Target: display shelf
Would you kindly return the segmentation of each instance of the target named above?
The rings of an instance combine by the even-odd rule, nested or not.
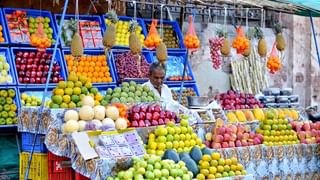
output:
[[[143,19],[138,18],[136,19],[138,23],[142,29],[142,31],[141,31],[145,38],[147,34],[147,32]],[[120,21],[129,22],[135,18],[132,17],[124,16],[120,16],[118,17]],[[127,49],[130,47],[128,46],[121,45],[117,44],[119,45],[115,44],[117,45],[113,46],[113,49]],[[105,29],[103,29],[105,33],[107,26],[108,28],[108,26],[106,22],[107,15],[103,15],[102,18],[103,18],[103,22],[105,25]]]
[[[3,39],[4,37],[4,42],[0,42],[0,45],[5,46],[7,46],[9,44],[8,33],[6,28],[5,17],[3,14],[3,12],[1,8],[0,10],[0,25],[2,26],[2,30],[0,31],[2,34]]]
[[[16,113],[16,117],[18,116],[18,112],[21,107],[21,105],[19,99],[18,99],[20,96],[19,92],[16,87],[12,86],[10,87],[0,87],[0,91],[2,90],[6,90],[13,89],[15,92],[15,98],[14,96],[13,101],[17,108]],[[3,124],[4,125],[0,125],[0,129],[16,128],[17,126],[17,124],[11,124],[7,125]],[[2,106],[4,106],[3,104]],[[3,116],[2,118],[4,118]]]
[[[48,17],[50,20],[49,25],[52,30],[52,37],[54,40],[57,36],[57,35],[54,22],[50,11],[36,10],[32,9],[12,8],[5,8],[3,9],[5,24],[6,22],[6,30],[8,34],[8,40],[10,45],[17,46],[31,46],[29,42],[29,35],[28,37],[29,31],[26,26],[26,31],[24,37],[25,38],[15,39],[12,35],[17,33],[15,32],[11,32],[9,26],[8,15],[18,10],[19,11],[26,11],[27,17],[31,17],[35,18],[39,16],[46,17]],[[52,47],[55,45],[53,44],[50,46]]]
[[[174,51],[170,50],[172,51],[168,51],[168,58],[166,64],[166,70],[167,70],[166,74],[166,78],[165,83],[170,84],[181,84],[181,80],[174,81],[167,78],[174,76],[181,76],[182,78],[184,67],[184,63],[186,59],[187,61],[188,56],[187,51],[183,50],[179,51]],[[190,63],[188,61],[186,68],[186,72],[185,77],[189,76],[190,78],[191,76],[192,80],[185,80],[186,83],[195,83],[195,77],[194,77]],[[157,61],[156,52],[152,52],[153,58],[153,62],[156,61]]]
[[[175,48],[170,48],[170,47],[167,43],[166,45],[169,51],[170,50],[177,50],[186,49],[186,48],[183,42],[183,36],[181,30],[177,21],[175,21],[163,20],[164,29],[166,29],[166,26],[172,27],[172,35],[175,35],[176,41],[175,41],[179,47]],[[152,20],[150,19],[144,19],[146,29],[148,33],[150,28],[149,25],[151,24]],[[160,36],[160,30],[159,32],[160,24],[160,20],[158,20],[157,27],[158,32]],[[165,37],[165,33],[164,31],[164,35]]]
[[[43,95],[45,88],[46,87],[34,87],[20,86],[19,88],[18,86],[19,95],[20,93],[19,101],[21,105],[21,107],[26,106],[22,104],[21,95],[24,93],[28,95],[29,96],[34,96],[39,99],[42,100]],[[52,91],[54,88],[55,87],[52,86],[48,87],[47,92],[45,96],[45,102],[46,102],[51,99]],[[32,107],[31,105],[30,107]]]
[[[33,142],[35,134],[27,132],[23,132],[21,133],[22,151],[29,152],[33,151],[32,150]],[[36,139],[34,148],[34,152],[39,153],[46,153],[48,151],[44,143],[45,141],[45,135],[38,134]]]
[[[108,85],[108,84],[112,85],[116,84],[115,69],[114,71],[113,65],[110,58],[109,57],[106,61],[109,68],[109,72],[112,79],[112,82],[105,82],[97,83],[93,83],[93,86],[97,87],[100,86]],[[91,50],[86,49],[85,51],[84,49],[84,55],[105,55],[105,52],[102,50],[97,50],[89,49]],[[66,74],[68,78],[69,73],[67,64],[66,60],[65,55],[70,55],[72,51],[65,49],[61,51],[64,58],[64,65],[66,68]]]
[[[15,61],[16,57],[15,53],[19,52],[37,52],[37,50],[36,48],[20,47],[12,47],[11,50],[11,54],[13,62],[13,66],[15,70],[16,79],[17,79],[18,86],[31,87],[35,86],[40,87],[44,87],[45,85],[45,83],[41,84],[37,83],[30,84],[24,83],[19,82],[19,76],[17,71],[16,63]],[[65,80],[67,79],[66,72],[61,54],[60,49],[57,49],[55,59],[57,63],[60,67],[60,74],[63,80]],[[48,48],[47,50],[46,48],[46,53],[48,53],[52,54],[54,50],[53,48]],[[49,83],[51,86],[56,84],[58,83]],[[53,75],[52,73],[51,78]]]
[[[0,87],[5,86],[10,86],[17,85],[17,81],[15,72],[16,72],[15,68],[14,67],[12,57],[10,52],[10,48],[0,47],[0,56],[3,55],[6,59],[6,60],[10,67],[8,68],[10,68],[8,74],[11,75],[12,79],[12,83],[0,83]]]
[[[121,83],[120,76],[119,78],[118,71],[116,65],[116,55],[123,53],[129,52],[129,50],[112,50],[111,52],[111,56],[108,58],[111,58],[111,62],[113,65],[114,70],[115,74],[116,81],[119,85]],[[134,81],[138,83],[143,83],[148,81],[148,78],[126,78],[122,81]],[[146,50],[143,50],[142,53],[144,56],[148,64],[151,64],[152,62],[152,56],[150,52]]]
[[[102,41],[103,35],[103,31],[105,28],[105,23],[101,20],[100,16],[94,15],[79,15],[79,29],[80,37],[81,35],[83,41],[83,45],[85,49],[102,49],[103,47]],[[92,29],[91,24],[90,27],[87,27],[84,29],[81,27],[83,22],[94,22],[92,21],[98,22],[99,27],[94,27],[97,29]],[[55,14],[54,16],[55,21],[55,25],[58,30],[60,20],[62,15],[60,14]],[[67,14],[65,16],[65,20],[75,19],[76,17],[75,15]],[[86,37],[86,39],[90,39],[92,40],[91,42],[92,44],[86,46],[86,45],[83,38]],[[70,46],[67,46],[61,37],[61,47],[64,48],[70,48]],[[91,32],[87,34],[84,34],[89,28]],[[97,38],[96,42],[93,38]],[[95,32],[93,35],[92,31],[96,31]],[[72,40],[72,35],[71,38]]]

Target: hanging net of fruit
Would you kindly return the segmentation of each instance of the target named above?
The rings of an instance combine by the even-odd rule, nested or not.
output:
[[[281,68],[281,61],[277,54],[276,43],[277,42],[275,42],[272,49],[270,56],[268,57],[267,64],[268,71],[272,74],[274,74],[280,70]]]
[[[31,41],[31,45],[38,48],[39,51],[45,51],[45,49],[51,46],[51,41],[48,37],[46,33],[44,31],[44,27],[43,23],[44,19],[42,17],[38,17],[37,19],[39,23],[38,26],[37,31],[31,35],[30,39]]]
[[[247,49],[249,48],[249,41],[245,36],[244,32],[241,26],[239,26],[236,30],[237,35],[235,39],[233,40],[232,47],[236,49],[238,55],[239,54],[243,54],[246,50]]]
[[[161,42],[161,39],[159,34],[158,33],[156,28],[157,24],[157,20],[153,19],[150,27],[149,32],[144,42],[144,44],[147,48],[151,49],[155,49]]]
[[[190,14],[189,19],[189,24],[187,33],[184,39],[184,43],[186,47],[190,50],[193,50],[194,51],[200,47],[200,42],[196,34],[195,29],[193,23],[193,18]]]

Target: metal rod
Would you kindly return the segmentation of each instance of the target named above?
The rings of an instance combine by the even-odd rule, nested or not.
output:
[[[32,160],[32,156],[33,154],[37,136],[38,136],[39,130],[39,126],[41,121],[40,119],[40,115],[42,112],[44,107],[45,101],[45,97],[47,93],[51,75],[52,73],[52,68],[56,53],[57,53],[58,49],[58,43],[59,43],[62,31],[62,27],[64,23],[64,20],[66,12],[68,5],[69,0],[66,0],[64,6],[61,19],[59,26],[58,33],[56,37],[56,40],[53,52],[52,58],[50,64],[47,78],[45,88],[42,99],[42,102],[39,110],[37,113],[37,120],[36,131],[34,135],[32,146],[32,148],[29,156],[27,168],[25,173],[24,180],[28,180],[28,177],[31,164]]]
[[[186,73],[188,61],[189,52],[187,49],[187,53],[184,63],[183,73],[182,76],[182,80],[179,93],[179,96],[178,101],[180,105],[181,103],[183,92],[183,90],[185,78],[184,78]]]
[[[310,19],[312,30],[314,41],[316,49],[317,55],[319,65],[320,67],[320,59],[319,48],[318,47],[316,34],[314,26],[313,19],[311,11],[309,11]]]

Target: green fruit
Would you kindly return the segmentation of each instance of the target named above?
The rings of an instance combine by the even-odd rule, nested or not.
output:
[[[114,90],[114,94],[117,93],[121,94],[119,93],[121,93],[121,88],[120,87],[116,87]]]
[[[70,81],[67,81],[67,88],[73,88],[74,86],[74,82]]]
[[[136,86],[136,82],[134,81],[130,81],[129,84],[130,86],[134,86],[135,87]]]
[[[71,96],[73,93],[73,89],[69,87],[65,89],[64,93],[67,95]],[[71,83],[72,83],[72,82],[71,81]]]
[[[59,108],[59,105],[52,102],[49,104],[49,107],[55,109]]]
[[[80,101],[80,97],[77,95],[72,95],[71,97],[71,101],[75,103],[78,103]]]
[[[9,97],[15,97],[16,94],[14,90],[13,89],[9,89],[8,91]]]
[[[96,88],[92,88],[91,87],[90,92],[95,95],[98,93],[98,89]]]
[[[86,94],[84,95],[88,94],[89,91],[88,90],[86,87],[81,87],[81,94]]]
[[[111,88],[108,88],[106,92],[106,94],[111,95],[113,91]]]
[[[54,104],[56,104],[60,105],[61,104],[63,99],[62,98],[61,96],[55,95],[53,96],[51,97],[53,98],[51,98]]]
[[[121,85],[124,87],[129,87],[129,83],[127,82],[123,82]]]
[[[130,86],[129,89],[129,91],[134,92],[135,92],[135,87],[134,86]]]
[[[83,105],[81,101],[80,100],[77,104],[77,107],[82,107],[82,105]]]
[[[8,92],[5,90],[1,90],[0,92],[0,96],[3,97],[7,97],[8,96]]]
[[[81,88],[82,86],[82,82],[80,81],[78,81],[75,83],[75,87],[77,87]]]
[[[67,104],[63,102],[63,103],[60,104],[60,108],[68,108],[68,104]]]
[[[7,97],[6,100],[6,104],[12,104],[13,103],[13,99],[11,97]]]
[[[0,125],[5,125],[6,124],[6,120],[4,118],[0,118]]]
[[[70,102],[68,105],[68,108],[76,108],[77,106],[74,102]]]
[[[123,97],[127,98],[128,97],[129,97],[127,93],[126,92],[122,92],[120,96]]]
[[[2,119],[3,118],[7,118],[8,117],[8,113],[6,111],[2,111],[1,114]]]
[[[12,118],[7,118],[6,120],[6,124],[9,125],[13,124]]]

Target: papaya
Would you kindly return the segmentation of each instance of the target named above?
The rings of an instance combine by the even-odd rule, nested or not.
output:
[[[193,173],[193,177],[194,179],[197,175],[198,173],[199,175],[199,169],[196,162],[192,159],[187,157],[185,157],[180,160],[184,162],[186,167],[187,167],[187,169]]]
[[[192,157],[188,154],[190,153],[182,152],[184,153],[180,153],[179,156],[180,159],[183,159],[185,157],[190,158]]]
[[[206,154],[211,156],[211,155],[213,152],[213,150],[206,147],[201,150],[203,155],[205,155]]]
[[[197,163],[201,160],[202,156],[202,152],[199,147],[200,146],[195,146],[191,149],[190,154],[191,158]]]
[[[162,158],[162,160],[163,160],[167,159],[172,160],[176,163],[178,163],[180,160],[179,156],[175,150],[169,149],[170,150],[166,150]]]
[[[250,110],[245,110],[247,111],[244,111],[245,116],[248,121],[252,121],[256,119],[255,118],[253,114]]]

